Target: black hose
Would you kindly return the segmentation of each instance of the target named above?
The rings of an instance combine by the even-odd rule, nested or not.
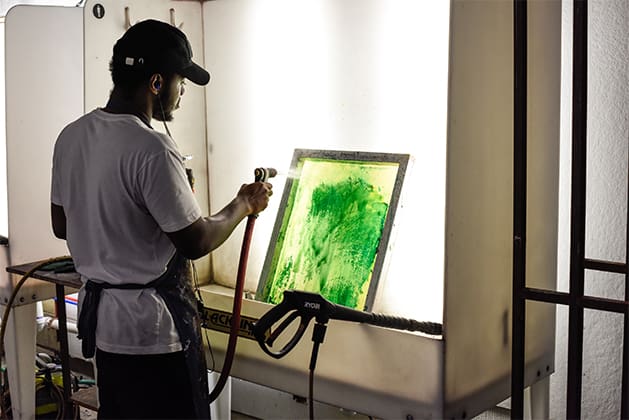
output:
[[[372,313],[370,319],[364,322],[372,325],[396,329],[400,330],[417,331],[432,335],[442,335],[442,324],[433,322],[419,321],[412,319]]]

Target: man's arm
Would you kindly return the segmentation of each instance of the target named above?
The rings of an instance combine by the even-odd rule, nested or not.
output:
[[[236,227],[246,216],[259,213],[267,207],[272,190],[270,183],[257,182],[252,184],[243,185],[237,195],[228,205],[215,215],[205,218],[201,217],[184,229],[167,234],[179,252],[189,259],[197,259],[207,254],[222,244],[231,234]]]
[[[60,239],[66,239],[66,218],[64,210],[62,206],[56,205],[51,203],[51,219],[53,231],[55,236]]]

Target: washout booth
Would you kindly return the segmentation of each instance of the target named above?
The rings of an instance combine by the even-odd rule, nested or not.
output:
[[[291,164],[296,149],[403,155],[409,156],[385,247],[378,249],[379,267],[370,296],[369,311],[443,324],[443,335],[436,336],[331,320],[316,366],[314,399],[321,404],[381,418],[470,418],[491,408],[510,396],[513,241],[513,6],[511,2],[434,2],[370,0],[257,1],[253,0],[178,1],[158,0],[88,0],[79,7],[17,6],[10,10],[4,23],[9,247],[2,249],[3,264],[8,266],[68,254],[65,243],[54,238],[49,222],[50,174],[53,143],[64,124],[105,103],[112,86],[108,69],[113,44],[131,24],[150,17],[172,23],[186,32],[197,60],[213,75],[208,87],[188,86],[169,129],[195,175],[195,194],[205,214],[217,211],[231,199],[241,184],[253,181],[253,169],[262,165],[279,169],[272,181],[279,193],[290,179]],[[554,288],[556,278],[557,202],[559,152],[560,2],[529,3],[528,166],[527,276],[530,287]],[[266,418],[304,408],[268,403],[268,395],[308,395],[309,332],[288,356],[277,361],[267,356],[253,339],[240,337],[232,370],[231,409]],[[7,335],[7,362],[14,410],[24,418],[33,418],[32,360],[34,356],[36,303],[54,296],[53,286],[30,279],[17,298]],[[274,227],[287,208],[278,193],[257,220],[249,257],[242,316],[257,320],[274,306],[255,297],[261,282],[266,282],[265,263],[274,244]],[[242,225],[220,249],[195,262],[205,307],[230,313],[243,229]],[[554,369],[554,308],[541,304],[528,305],[525,385],[543,384]],[[227,340],[224,329],[206,329],[212,352],[206,355],[216,371],[221,371]],[[17,278],[2,274],[2,300],[11,293]],[[154,120],[155,130],[165,130]]]

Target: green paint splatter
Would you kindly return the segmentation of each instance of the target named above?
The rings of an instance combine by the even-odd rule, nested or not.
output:
[[[282,243],[274,259],[274,277],[266,283],[262,299],[276,304],[282,300],[284,289],[298,289],[319,293],[331,301],[349,307],[363,309],[388,208],[390,192],[383,194],[381,187],[376,187],[367,180],[374,169],[364,173],[354,170],[353,175],[319,183],[311,188],[311,195],[297,204],[292,199],[286,208],[291,214],[292,220],[284,221],[280,238]],[[299,195],[300,191],[293,191],[293,197]],[[292,231],[292,235],[287,235],[286,231]]]

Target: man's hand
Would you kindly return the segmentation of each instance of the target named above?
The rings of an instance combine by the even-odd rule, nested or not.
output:
[[[237,197],[244,200],[249,210],[248,215],[256,215],[268,207],[269,199],[273,193],[271,184],[267,182],[256,182],[251,184],[243,184],[238,192]]]

